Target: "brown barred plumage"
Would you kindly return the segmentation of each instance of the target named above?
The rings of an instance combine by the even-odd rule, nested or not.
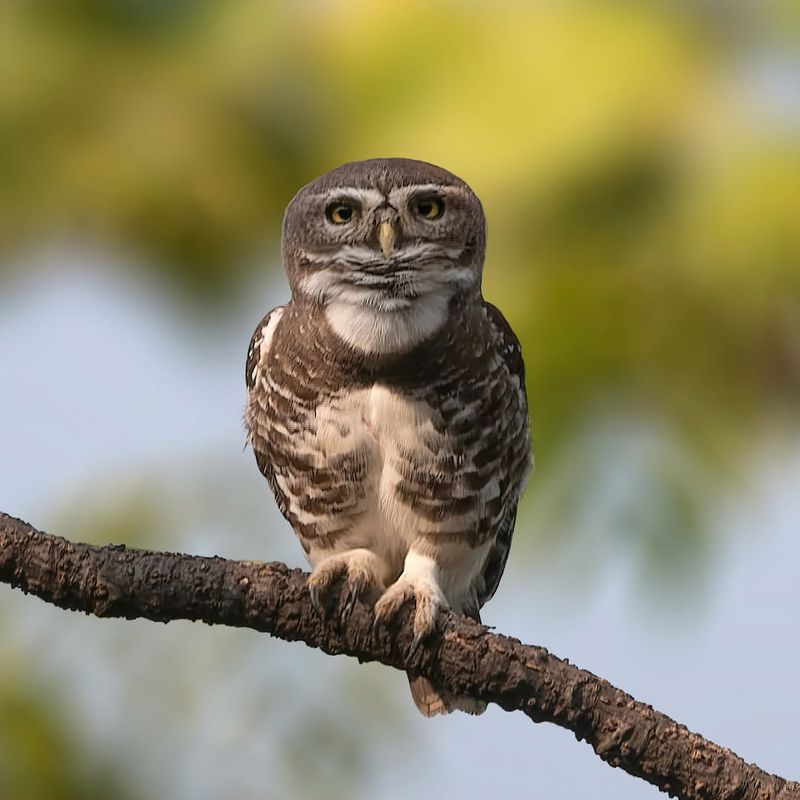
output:
[[[267,478],[282,512],[292,525],[313,568],[309,586],[315,599],[342,573],[350,601],[371,587],[385,590],[375,609],[380,619],[392,615],[407,595],[416,598],[415,631],[420,640],[431,631],[438,608],[445,605],[478,619],[480,607],[494,594],[505,567],[519,498],[532,462],[522,357],[519,342],[499,311],[479,295],[485,236],[480,202],[463,182],[441,169],[419,162],[391,159],[345,165],[302,189],[287,210],[284,231],[284,259],[292,288],[292,302],[267,314],[255,331],[247,358],[248,401],[246,423],[259,468]],[[443,694],[422,679],[414,677],[411,689],[420,710],[429,715],[459,708],[477,713],[480,707]],[[326,218],[331,203],[351,204],[357,217],[348,237]],[[445,208],[440,226],[414,217],[420,198],[434,197]],[[388,255],[380,226],[394,225]]]

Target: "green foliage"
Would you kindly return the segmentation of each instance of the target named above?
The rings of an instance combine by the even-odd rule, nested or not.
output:
[[[72,800],[77,797],[86,800],[102,800],[112,797],[122,800],[133,797],[117,779],[115,765],[103,763],[101,758],[88,758],[65,716],[59,713],[54,697],[48,697],[42,687],[32,690],[28,682],[3,663],[0,673],[0,785],[3,797],[12,800]]]
[[[443,163],[470,180],[484,201],[491,224],[486,293],[504,307],[523,337],[543,448],[556,444],[596,399],[620,390],[683,424],[731,429],[740,415],[797,391],[795,324],[799,308],[800,146],[749,110],[724,82],[725,42],[709,35],[705,18],[664,5],[372,3],[225,4],[107,0],[17,2],[3,5],[0,83],[0,247],[9,250],[43,237],[61,235],[111,241],[148,256],[139,263],[181,295],[220,309],[247,284],[246,272],[260,265],[257,251],[275,252],[282,209],[299,184],[343,160],[383,154],[405,154]]]

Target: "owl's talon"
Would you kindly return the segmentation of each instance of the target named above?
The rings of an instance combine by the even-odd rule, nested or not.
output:
[[[317,614],[324,617],[324,608],[321,602],[320,591],[317,585],[309,583],[308,588],[310,598],[312,606]]]
[[[353,611],[355,605],[356,599],[354,598],[349,598],[347,602],[342,606],[339,616],[339,622],[341,626],[346,625]]]
[[[348,577],[341,595],[341,601],[340,622],[343,626],[348,621],[354,609],[356,604],[366,589],[368,583],[366,577],[362,574],[354,578]]]
[[[328,557],[317,564],[307,582],[314,606],[324,619],[326,609],[324,601],[332,586],[343,576],[345,577],[339,600],[339,610],[338,617],[340,625],[344,626],[351,615],[358,601],[369,587],[378,586],[382,588],[385,565],[373,552],[360,548]]]
[[[437,619],[439,611],[448,607],[448,603],[437,581],[434,562],[427,557],[415,555],[407,559],[404,573],[381,597],[376,604],[373,630],[391,618],[395,617],[409,598],[413,598],[415,603],[413,618],[413,637],[409,655],[414,655],[424,641],[434,633],[437,627]]]
[[[402,607],[406,600],[413,596],[410,586],[404,583],[402,577],[383,593],[375,605],[375,618],[374,627],[378,627],[386,625],[391,619],[395,617]]]
[[[413,657],[417,652],[419,648],[426,636],[421,630],[420,632],[416,632],[412,640],[411,646],[409,650],[409,657]]]

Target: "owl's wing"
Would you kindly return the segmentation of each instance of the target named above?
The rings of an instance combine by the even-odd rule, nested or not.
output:
[[[267,336],[270,340],[274,330],[275,324],[283,312],[285,306],[278,306],[267,313],[258,324],[251,338],[247,354],[245,372],[245,378],[248,391],[252,390],[255,386],[259,364],[266,355],[266,352],[262,352],[262,345]]]
[[[251,338],[247,354],[245,370],[245,377],[248,394],[248,407],[245,414],[245,422],[248,429],[248,437],[253,448],[257,464],[261,472],[267,479],[277,498],[281,497],[276,491],[273,468],[267,457],[257,432],[257,421],[256,416],[261,417],[261,412],[256,410],[259,406],[254,401],[253,395],[257,387],[259,372],[266,368],[266,360],[275,330],[285,307],[279,306],[267,313],[257,326]]]
[[[477,589],[478,609],[491,599],[496,591],[505,568],[514,530],[519,497],[530,466],[529,459],[517,475],[511,477],[519,489],[509,501],[504,514],[497,528],[494,540],[482,570],[482,585]],[[520,405],[519,412],[527,416],[527,398],[525,386],[525,370],[520,342],[498,308],[486,302],[487,311],[494,333],[497,350],[501,355],[510,374],[519,379]]]
[[[518,503],[514,502],[512,506],[502,520],[498,528],[497,534],[483,567],[482,575],[483,581],[483,589],[478,591],[477,595],[478,607],[480,608],[494,596],[505,569],[514,531]],[[475,618],[480,621],[479,613]]]

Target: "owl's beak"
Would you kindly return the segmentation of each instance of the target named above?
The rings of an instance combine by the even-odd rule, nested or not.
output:
[[[393,251],[398,238],[397,225],[389,221],[384,221],[379,224],[378,238],[384,258],[388,259]]]

